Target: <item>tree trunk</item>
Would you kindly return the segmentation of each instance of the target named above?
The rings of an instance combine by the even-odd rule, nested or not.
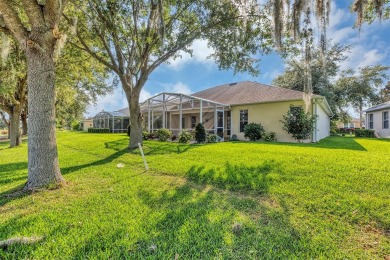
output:
[[[363,124],[362,125],[363,121],[363,106],[362,103],[359,107],[360,122],[360,128],[362,128]]]
[[[29,114],[28,127],[28,181],[24,189],[34,189],[44,187],[52,184],[56,184],[64,181],[60,171],[56,141],[55,124],[55,67],[53,59],[54,45],[55,40],[50,31],[44,33],[37,33],[36,38],[39,42],[39,46],[28,46],[26,52],[28,76],[28,110]]]
[[[27,115],[26,111],[24,111],[21,113],[22,129],[22,135],[27,135],[28,128],[27,123]]]
[[[21,142],[20,123],[20,115],[21,111],[20,106],[14,106],[10,114],[9,113],[10,119],[9,118],[10,123],[9,132],[10,146],[11,148],[16,146],[20,146]]]
[[[122,80],[122,86],[126,94],[127,100],[129,105],[130,119],[130,132],[129,149],[133,149],[138,147],[139,142],[142,146],[143,141],[142,134],[142,126],[143,116],[141,113],[139,103],[139,98],[140,94],[138,90],[133,88],[127,84],[125,80]]]

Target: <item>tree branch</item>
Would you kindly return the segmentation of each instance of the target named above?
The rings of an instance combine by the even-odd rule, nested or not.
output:
[[[53,29],[57,27],[59,21],[65,7],[67,3],[67,0],[47,0],[46,3],[44,11],[44,15],[45,19],[50,25]]]
[[[3,18],[4,20],[5,26],[1,26],[8,29],[16,39],[22,47],[26,45],[25,44],[27,39],[27,30],[23,25],[16,11],[10,4],[8,0],[0,0],[0,14]]]
[[[23,4],[25,8],[26,13],[29,19],[31,25],[34,27],[42,26],[43,22],[44,22],[42,10],[41,9],[36,0],[23,0]]]

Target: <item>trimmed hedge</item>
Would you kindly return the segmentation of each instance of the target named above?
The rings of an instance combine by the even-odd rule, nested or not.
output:
[[[356,137],[360,137],[375,138],[374,130],[364,129],[365,130],[361,129],[355,129],[355,135]]]
[[[88,132],[91,133],[110,133],[110,129],[108,128],[88,128]]]

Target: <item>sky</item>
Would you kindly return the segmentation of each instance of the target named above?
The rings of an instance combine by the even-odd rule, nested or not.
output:
[[[265,84],[271,84],[274,78],[284,72],[284,61],[275,53],[260,57],[260,75],[255,77],[245,73],[234,74],[232,70],[224,71],[219,70],[217,65],[213,61],[207,58],[213,51],[204,40],[196,40],[193,44],[193,58],[188,54],[182,54],[180,58],[169,60],[169,64],[164,64],[157,68],[150,76],[141,93],[141,102],[152,96],[162,92],[178,92],[186,94],[194,93],[204,89],[227,83],[243,81],[254,81]],[[370,25],[364,24],[360,30],[353,28],[356,17],[356,15],[349,12],[348,5],[352,3],[352,0],[344,1],[333,1],[330,17],[330,22],[327,33],[328,38],[335,42],[345,45],[350,45],[350,51],[346,54],[348,59],[341,64],[341,69],[346,69],[351,68],[356,69],[364,66],[381,64],[390,66],[390,20],[376,21]],[[95,105],[89,106],[85,115],[87,117],[93,116],[102,110],[109,111],[115,111],[129,106],[120,84],[111,94],[99,97]]]

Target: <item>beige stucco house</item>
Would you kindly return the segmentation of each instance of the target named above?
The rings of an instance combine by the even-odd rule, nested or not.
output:
[[[337,128],[342,128],[346,129],[355,128],[365,128],[365,123],[364,118],[361,126],[360,122],[360,118],[350,118],[352,119],[347,122],[341,122],[341,121],[337,123]]]
[[[389,118],[390,110],[390,101],[384,103],[370,108],[364,111],[366,114],[366,123],[367,129],[370,129],[375,130],[376,135],[381,138],[390,138]]]
[[[193,129],[197,123],[202,122],[207,132],[217,134],[227,141],[234,134],[241,140],[245,140],[243,130],[246,123],[260,123],[267,132],[276,132],[277,140],[283,142],[297,142],[288,133],[283,130],[282,118],[289,110],[291,105],[305,108],[303,97],[303,92],[247,81],[242,82],[226,84],[214,87],[189,95],[178,93],[162,93],[151,98],[142,103],[141,108],[144,118],[144,128],[150,131],[163,127],[169,129],[176,134],[185,129]],[[316,142],[330,135],[330,119],[332,112],[325,97],[317,95],[312,95],[312,103],[308,109],[309,113],[314,114],[317,118],[312,136],[307,142]]]
[[[81,119],[80,126],[80,130],[83,131],[88,131],[88,127],[89,128],[93,127],[93,118],[86,118],[82,120]]]

